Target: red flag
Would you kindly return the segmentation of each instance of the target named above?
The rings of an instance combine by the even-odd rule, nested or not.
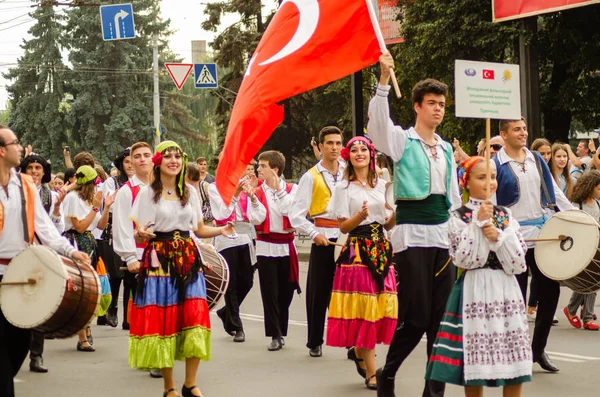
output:
[[[263,36],[250,61],[231,115],[221,159],[217,168],[216,185],[225,203],[229,203],[246,166],[264,144],[283,119],[283,106],[277,104],[285,99],[351,74],[376,62],[385,47],[369,0],[348,0],[341,6],[339,0],[284,0]]]
[[[483,79],[495,79],[495,77],[494,70],[485,70],[485,68],[482,72]]]

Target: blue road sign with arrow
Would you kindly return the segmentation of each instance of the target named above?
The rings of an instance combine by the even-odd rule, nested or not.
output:
[[[132,3],[126,3],[128,4],[108,5],[100,6],[100,14],[103,37],[105,41],[135,38],[135,30]]]

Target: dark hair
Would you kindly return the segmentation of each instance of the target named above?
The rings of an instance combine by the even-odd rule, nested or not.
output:
[[[186,174],[187,178],[194,182],[199,182],[200,180],[200,174],[198,165],[194,163],[188,163],[186,169]]]
[[[105,180],[109,177],[108,176],[101,165],[97,164],[93,167],[96,171],[102,182],[107,181]]]
[[[64,177],[64,181],[67,182],[72,178],[75,176],[76,172],[75,168],[68,168],[65,170]]]
[[[389,171],[390,166],[389,165],[390,163],[386,154],[379,152],[378,151],[376,155],[377,165],[381,168],[387,168]]]
[[[73,165],[75,169],[80,169],[78,168],[84,165],[87,165],[93,168],[96,166],[95,161],[92,155],[88,152],[79,152],[73,159]]]
[[[150,186],[154,190],[153,198],[154,203],[158,203],[162,195],[163,187],[162,182],[160,176],[160,166],[154,166],[153,175],[154,173],[154,178]],[[189,190],[187,184],[183,183],[182,192],[181,194],[178,187],[178,183],[182,172],[185,172],[183,165],[182,168],[175,178],[176,184],[175,189],[174,189],[177,196],[180,199],[182,208],[186,206],[189,200]],[[161,152],[163,155],[169,152],[175,152],[183,154],[178,148],[172,147],[168,148]]]
[[[543,138],[538,138],[534,140],[530,147],[532,151],[538,151],[539,148],[543,146],[547,146],[551,147],[551,145],[549,141],[547,139]]]
[[[519,119],[513,120],[500,120],[499,123],[499,131],[509,132],[508,131],[508,127],[510,123],[516,123],[514,122],[524,121],[526,125],[526,120],[523,116]]]
[[[89,183],[81,185],[77,183],[75,190],[78,194],[78,195],[82,200],[87,201],[92,204],[96,189],[96,185],[92,182],[94,181],[90,181]]]
[[[322,128],[320,132],[319,131],[318,139],[319,143],[323,144],[325,141],[325,137],[328,135],[335,134],[340,135],[343,141],[343,133],[338,127],[332,126],[327,126],[323,128]]]
[[[421,106],[424,96],[427,94],[431,94],[442,95],[447,98],[448,94],[448,86],[445,84],[435,79],[428,78],[424,80],[420,81],[413,87],[412,94],[412,104],[417,103]]]
[[[196,158],[196,163],[201,162],[207,162],[207,161],[206,157],[201,157],[203,156]]]
[[[579,144],[583,144],[583,147],[587,150],[589,150],[589,141],[585,140],[580,140],[578,144],[579,146]]]
[[[278,168],[278,176],[281,176],[285,167],[285,158],[281,152],[273,150],[269,150],[261,153],[258,158],[258,161],[263,160],[267,161],[270,168]]]
[[[344,172],[344,179],[348,180],[348,187],[351,182],[357,180],[356,174],[353,166],[350,160],[347,160]],[[378,176],[376,171],[369,163],[368,170],[367,182],[373,189],[376,185],[378,180]],[[369,159],[370,161],[374,161],[373,160],[370,152]],[[348,147],[348,150],[351,150],[351,147]],[[362,141],[358,143],[364,144]],[[369,151],[376,149],[369,149]],[[354,144],[351,145],[354,146]]]
[[[569,197],[571,201],[578,204],[583,203],[592,196],[592,194],[596,186],[600,185],[600,172],[596,170],[591,170],[583,174],[579,177],[573,189],[571,196]]]

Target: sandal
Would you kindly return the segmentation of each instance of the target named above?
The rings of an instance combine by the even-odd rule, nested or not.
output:
[[[93,346],[93,337],[91,332],[91,328],[88,326],[86,329],[86,337],[89,344]]]
[[[184,384],[182,387],[182,397],[203,397],[203,394],[197,395],[193,394],[191,390],[196,389],[200,390],[198,386],[196,385],[193,386],[188,388]]]
[[[163,393],[163,397],[168,397],[169,394],[173,392],[176,392],[176,389],[174,388],[172,388],[168,390]]]
[[[377,383],[370,383],[370,380],[374,378],[376,378],[376,374],[374,374],[369,377],[365,379],[365,383],[366,387],[370,390],[377,390]]]
[[[77,345],[77,351],[88,352],[95,352],[95,348],[87,341],[82,341],[84,342],[78,342]],[[87,343],[87,346],[84,345]]]
[[[577,315],[571,315],[569,312],[567,307],[566,306],[563,310],[564,313],[570,323],[573,327],[578,328],[578,329],[582,327],[581,321]]]

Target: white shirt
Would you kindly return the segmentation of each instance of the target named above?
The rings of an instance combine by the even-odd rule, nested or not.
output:
[[[291,206],[299,186],[294,185],[289,195],[285,189],[286,185],[284,181],[280,179],[280,189],[276,192],[274,191],[264,183],[260,187],[265,193],[269,214],[270,232],[277,233],[289,233],[289,231],[284,231],[283,226],[283,216],[288,216]],[[256,252],[257,256],[275,257],[281,257],[290,256],[288,244],[275,244],[257,240],[256,245]]]
[[[124,185],[118,192],[112,205],[113,215],[113,222],[112,226],[113,236],[113,250],[119,255],[123,261],[129,264],[137,260],[142,260],[143,248],[137,248],[134,237],[134,224],[130,217],[133,204],[133,198],[132,191],[128,186]],[[140,188],[146,186],[135,174],[129,181],[132,186],[140,186]]]
[[[431,150],[412,127],[407,131],[394,124],[389,115],[388,95],[390,90],[390,86],[379,85],[376,94],[369,103],[369,120],[367,128],[369,136],[378,150],[390,156],[396,163],[402,158],[407,139],[406,132],[410,138],[420,140],[428,156],[431,173],[430,179],[431,187],[431,194],[442,194],[448,196],[453,209],[461,207],[462,203],[460,198],[456,173],[456,163],[452,161],[449,192],[446,191],[446,181],[447,169],[444,151],[449,150],[442,142],[442,138],[435,134],[437,141],[436,148],[438,155],[436,161],[431,154]],[[448,248],[448,222],[436,225],[402,224],[391,235],[390,239],[395,253],[403,251],[410,247],[429,247]],[[395,183],[403,183],[396,179]],[[416,175],[421,170],[415,170]]]
[[[337,239],[340,234],[339,228],[329,228],[317,227],[306,218],[312,201],[314,179],[311,172],[306,172],[300,179],[290,212],[289,217],[290,222],[294,228],[307,235],[313,240],[320,233],[328,239]],[[342,183],[344,170],[346,164],[343,160],[338,160],[338,170],[336,174],[332,174],[323,166],[321,161],[316,165],[317,171],[321,173],[329,190],[332,195],[335,188],[338,184]],[[316,218],[332,219],[335,220],[335,216],[327,212],[323,214],[315,217]]]
[[[221,251],[230,248],[243,245],[248,245],[250,250],[252,264],[256,263],[256,255],[252,239],[254,229],[254,225],[260,225],[266,219],[266,210],[262,203],[258,200],[253,204],[248,197],[246,212],[250,224],[244,220],[241,207],[238,198],[233,197],[229,206],[226,206],[213,182],[208,187],[211,210],[215,219],[220,220],[228,219],[235,210],[235,229],[237,234],[237,238],[231,238],[224,236],[217,236],[214,238],[216,251]]]
[[[497,158],[501,165],[510,162],[510,167],[517,179],[520,193],[518,202],[510,207],[513,217],[519,222],[536,219],[542,217],[545,212],[541,204],[541,180],[534,155],[527,148],[524,164],[525,172],[518,162],[509,157],[506,153],[503,147],[497,154]],[[566,197],[552,177],[552,181],[557,205],[561,211],[576,209]],[[533,239],[538,237],[540,230],[537,226],[529,226],[521,224],[521,230],[525,239]],[[535,242],[528,242],[527,245],[530,249],[535,246]],[[495,204],[496,202],[495,194],[492,199]]]
[[[362,210],[363,201],[367,201],[369,211],[369,215],[365,219],[361,221],[360,225],[367,225],[375,222],[383,225],[393,211],[385,209],[385,199],[386,181],[380,178],[374,189],[367,189],[354,183],[349,183],[345,181],[337,186],[331,199],[328,206],[328,212],[333,215],[338,219],[342,218],[346,220]]]
[[[8,192],[8,197],[4,189],[0,189],[0,200],[4,208],[4,229],[0,236],[0,258],[10,259],[26,248],[28,244],[24,240],[24,231],[22,221],[22,212],[20,188],[21,184],[14,169],[11,169],[11,175],[7,186]],[[76,250],[70,244],[68,240],[60,235],[43,207],[39,195],[35,193],[34,214],[34,225],[36,234],[42,244],[47,246],[65,256],[70,257]],[[7,269],[7,265],[0,265],[0,275],[3,275]]]
[[[93,206],[87,203],[80,198],[77,191],[70,191],[63,200],[65,230],[68,231],[74,229],[72,218],[76,218],[79,222],[87,217],[92,210]],[[97,226],[101,216],[99,212],[97,212],[94,219],[87,228],[86,230],[92,232],[97,229]]]
[[[54,224],[54,225],[59,233],[61,234],[65,231],[65,226],[63,216],[63,208],[61,202],[60,212],[60,216],[54,216],[54,212],[58,198],[58,193],[54,191],[50,191],[52,199],[51,206],[48,214],[49,214],[50,218]],[[41,193],[42,185],[39,186],[37,186],[37,191],[38,195]]]

